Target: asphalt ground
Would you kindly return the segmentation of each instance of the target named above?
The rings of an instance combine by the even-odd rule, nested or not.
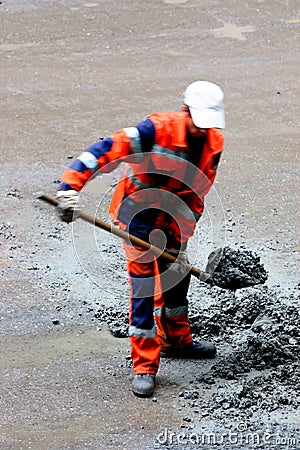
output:
[[[151,2],[139,1],[3,0],[0,6],[1,184],[0,226],[1,308],[1,448],[10,449],[102,449],[203,448],[213,448],[216,443],[207,441],[207,434],[213,432],[219,448],[299,448],[299,424],[298,403],[271,400],[270,386],[281,395],[285,387],[290,398],[297,399],[297,361],[265,369],[257,368],[242,378],[210,380],[221,360],[197,362],[162,361],[154,400],[135,399],[131,391],[132,372],[127,339],[115,339],[95,315],[97,304],[107,307],[126,305],[128,294],[120,243],[100,231],[97,253],[83,223],[70,226],[59,222],[53,210],[36,199],[39,190],[54,195],[62,171],[84,148],[121,127],[134,125],[146,115],[156,111],[180,109],[184,89],[192,80],[205,79],[219,83],[225,92],[226,128],[226,149],[220,165],[214,189],[208,199],[208,212],[219,224],[221,242],[234,247],[245,247],[257,253],[269,274],[264,293],[255,291],[267,304],[271,296],[297,310],[299,301],[294,293],[299,279],[299,216],[297,212],[299,193],[299,3],[295,1],[274,2],[261,0],[246,1],[156,0]],[[255,397],[255,388],[250,383],[256,373],[259,400],[239,410],[240,403],[224,406],[224,396],[237,395],[241,386],[246,386]],[[235,300],[216,290],[200,292],[193,284],[190,295],[202,308],[219,299]],[[106,206],[116,175],[100,178],[97,190],[102,206]],[[206,220],[195,238],[206,249],[207,224]],[[220,358],[230,353],[229,341],[218,338]],[[229,435],[221,442],[223,430],[238,432],[239,441],[235,443]],[[247,291],[239,295],[243,305],[254,294]],[[244,440],[246,430],[253,434],[250,444]],[[192,432],[206,439],[194,443]],[[277,316],[287,319],[284,307]],[[184,444],[180,444],[180,432],[185,432]]]

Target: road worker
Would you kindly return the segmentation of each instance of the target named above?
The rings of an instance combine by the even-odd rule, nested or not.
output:
[[[200,358],[213,358],[216,353],[216,346],[210,342],[197,342],[193,340],[188,319],[188,303],[187,296],[190,280],[187,252],[187,245],[203,212],[204,199],[216,177],[216,171],[224,145],[224,137],[221,130],[225,127],[222,89],[211,81],[195,81],[186,87],[180,112],[160,112],[149,115],[134,127],[123,128],[86,149],[63,173],[57,194],[59,215],[63,221],[70,222],[74,220],[79,210],[79,194],[84,185],[98,172],[111,172],[121,163],[125,163],[121,177],[114,192],[109,211],[114,224],[136,236],[167,251],[177,258],[175,263],[170,264],[128,241],[123,242],[125,250],[130,288],[129,334],[134,374],[132,389],[137,397],[151,397],[155,388],[155,377],[159,368],[160,357]]]

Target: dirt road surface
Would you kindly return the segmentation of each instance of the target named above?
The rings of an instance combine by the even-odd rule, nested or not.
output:
[[[1,373],[1,449],[148,449],[163,448],[198,449],[299,448],[299,300],[297,286],[299,275],[299,219],[297,215],[299,160],[299,3],[295,0],[282,1],[196,0],[110,0],[3,0],[0,5],[1,181],[0,229]],[[137,399],[131,392],[132,370],[129,352],[126,317],[128,291],[124,258],[119,240],[80,222],[70,225],[60,223],[53,209],[35,198],[40,190],[54,195],[63,169],[90,144],[124,126],[133,126],[147,114],[163,110],[179,110],[185,86],[198,78],[220,83],[225,93],[226,121],[226,150],[220,165],[215,189],[209,194],[207,212],[191,245],[191,254],[196,247],[200,268],[210,247],[220,243],[249,249],[257,254],[270,276],[265,285],[233,292],[192,283],[190,293],[192,327],[196,336],[214,339],[219,350],[215,361],[205,361],[162,360],[154,399]],[[97,178],[86,190],[86,208],[104,215],[116,174]],[[212,237],[213,225],[218,232]]]

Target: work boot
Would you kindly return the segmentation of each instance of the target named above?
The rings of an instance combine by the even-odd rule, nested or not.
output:
[[[161,351],[161,357],[179,358],[198,359],[206,359],[213,358],[216,354],[216,348],[214,344],[210,342],[199,342],[195,341],[183,347],[171,347]]]
[[[153,395],[155,386],[155,375],[151,374],[135,374],[132,386],[132,390],[135,395],[139,397],[144,397],[142,398],[150,397]]]

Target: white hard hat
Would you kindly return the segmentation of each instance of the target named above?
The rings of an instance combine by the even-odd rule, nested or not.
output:
[[[225,118],[223,106],[223,101],[224,95],[222,89],[217,84],[207,81],[197,81],[190,84],[186,89],[184,93],[184,102],[189,108],[194,124],[200,128],[225,128]]]

